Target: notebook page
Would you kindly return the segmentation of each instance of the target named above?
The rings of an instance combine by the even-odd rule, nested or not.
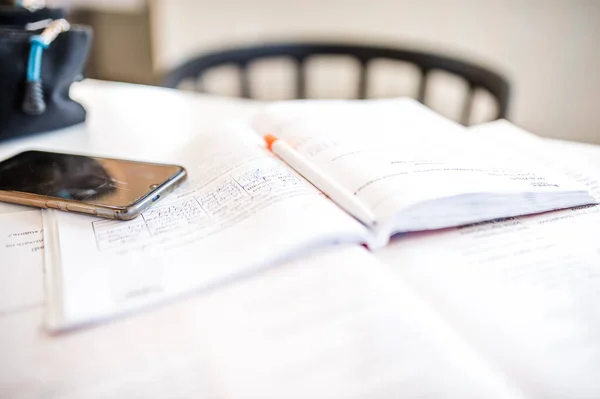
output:
[[[503,368],[525,392],[535,397],[598,397],[600,393],[600,305],[600,206],[590,206],[527,217],[511,218],[434,233],[410,234],[396,240],[378,253],[378,257],[396,268],[400,274],[456,327],[462,332],[467,339],[493,362]],[[586,159],[580,151],[569,153],[568,148],[558,148],[551,159],[567,162],[572,175],[576,174],[592,189],[600,185],[600,151]],[[537,143],[537,153],[543,149],[542,143]]]
[[[29,210],[16,213],[0,213],[0,282],[11,282],[0,289],[0,318],[16,313],[22,312],[32,308],[41,307],[44,301],[43,290],[43,245],[41,212],[37,210]]]
[[[564,175],[587,189],[591,195],[600,200],[600,179],[597,174],[600,169],[600,153],[598,146],[583,143],[549,139],[542,138],[526,131],[506,120],[498,120],[471,127],[468,130],[471,138],[484,142],[493,142],[495,146],[508,147],[512,150],[504,155],[506,161],[511,163],[518,162],[522,165],[528,166],[535,165],[546,170]]]
[[[491,147],[484,142],[473,140],[464,128],[410,99],[347,101],[293,101],[268,106],[254,121],[255,130],[264,133],[270,132],[286,140],[303,154],[345,186],[373,210],[381,221],[388,221],[402,211],[404,217],[423,208],[431,212],[420,212],[418,220],[404,219],[405,229],[412,230],[438,228],[519,213],[505,197],[499,197],[494,208],[483,206],[477,207],[478,201],[489,199],[493,194],[519,196],[523,193],[555,193],[567,191],[583,192],[583,188],[559,175],[546,174],[536,169],[522,170],[502,161],[505,150]],[[520,203],[525,213],[553,208],[548,204],[530,202]],[[432,205],[438,204],[440,199],[454,200],[434,214]],[[586,201],[572,201],[571,205],[582,204]],[[476,193],[479,197],[466,197]]]
[[[361,248],[321,249],[239,282],[122,320],[67,334],[48,335],[39,330],[40,312],[35,311],[0,320],[0,350],[11,362],[0,362],[0,397],[44,397],[79,398],[133,397],[180,398],[200,397],[213,398],[267,397],[274,398],[370,398],[411,397],[510,398],[519,396],[417,297]],[[10,282],[0,281],[0,289]]]
[[[244,299],[245,306],[240,307],[240,301],[218,301],[211,306],[222,314],[211,328],[203,328],[201,334],[211,343],[212,367],[220,376],[226,396],[243,397],[248,392],[258,392],[257,397],[283,397],[302,398],[315,396],[348,398],[361,397],[375,398],[406,397],[520,397],[518,391],[482,359],[417,296],[363,248],[356,247],[343,250],[329,250],[293,261],[296,273],[277,280],[277,284],[264,280],[260,284],[239,286],[236,295]],[[241,340],[237,331],[247,331]],[[283,270],[277,269],[272,272],[284,274]]]
[[[53,293],[49,299],[48,325],[56,327],[86,323],[139,308],[200,288],[205,288],[246,273],[315,246],[333,245],[339,242],[365,242],[369,234],[366,228],[323,197],[318,191],[262,147],[248,141],[247,137],[256,138],[246,131],[227,130],[209,137],[203,137],[186,147],[188,153],[173,161],[188,167],[191,181],[131,222],[115,221],[61,212],[44,211],[44,224],[46,228],[48,284]]]

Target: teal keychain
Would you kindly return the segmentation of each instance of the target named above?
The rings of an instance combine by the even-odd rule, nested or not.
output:
[[[43,51],[54,41],[59,34],[70,29],[70,24],[64,19],[59,19],[53,21],[45,28],[41,34],[30,37],[31,46],[27,69],[27,79],[24,99],[22,107],[23,112],[30,115],[40,115],[46,110],[46,104],[44,100],[42,83],[41,78],[41,68]]]

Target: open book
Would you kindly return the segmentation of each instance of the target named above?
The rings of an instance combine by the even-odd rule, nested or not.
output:
[[[255,117],[254,130],[263,133],[271,133],[285,140],[319,168],[337,180],[373,211],[381,228],[377,232],[385,242],[394,233],[444,228],[503,217],[535,213],[595,202],[585,189],[530,162],[528,156],[517,158],[510,156],[514,148],[493,146],[473,134],[466,133],[465,128],[446,119],[410,98],[397,100],[345,101],[293,101],[274,104]]]
[[[186,144],[183,151],[165,160],[186,165],[191,178],[184,186],[138,218],[130,222],[113,221],[60,212],[44,211],[48,300],[47,324],[51,328],[58,329],[92,322],[242,276],[312,248],[347,242],[362,243],[373,249],[383,247],[393,233],[435,229],[586,204],[596,202],[586,188],[558,174],[548,174],[527,159],[511,157],[508,167],[502,156],[512,151],[511,147],[492,146],[455,124],[411,100],[380,100],[361,102],[296,102],[274,105],[256,117],[253,130],[246,126],[229,127]],[[266,149],[257,133],[276,133],[357,196],[377,216],[379,229],[372,231],[347,214]]]

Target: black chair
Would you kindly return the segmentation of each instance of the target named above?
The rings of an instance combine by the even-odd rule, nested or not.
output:
[[[333,55],[350,56],[356,59],[360,66],[357,96],[360,100],[366,98],[368,82],[368,70],[370,62],[377,59],[389,59],[407,62],[415,65],[420,70],[420,80],[415,98],[424,104],[429,73],[438,69],[462,77],[468,83],[468,90],[464,100],[460,120],[462,124],[467,125],[470,119],[475,91],[480,88],[487,90],[495,99],[497,104],[497,111],[494,119],[506,118],[510,89],[508,81],[498,73],[477,65],[446,56],[413,50],[363,45],[320,43],[288,43],[286,44],[268,44],[251,46],[208,53],[190,60],[167,74],[162,82],[165,87],[176,88],[186,80],[199,81],[207,71],[219,66],[236,65],[240,71],[241,98],[252,98],[251,93],[248,68],[253,62],[261,59],[277,57],[287,57],[295,62],[297,71],[295,82],[296,98],[306,98],[306,73],[305,62],[312,57],[322,55]],[[197,90],[202,91],[201,87]]]

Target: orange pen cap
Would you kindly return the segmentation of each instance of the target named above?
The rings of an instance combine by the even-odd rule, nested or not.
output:
[[[267,147],[270,151],[272,148],[272,146],[274,142],[278,140],[279,139],[275,136],[270,134],[266,134],[265,136],[264,134],[264,139],[267,145]]]

